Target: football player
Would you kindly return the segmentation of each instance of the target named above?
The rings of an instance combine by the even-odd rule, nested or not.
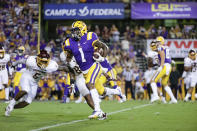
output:
[[[5,98],[6,102],[9,101],[9,94],[8,79],[8,72],[7,67],[6,67],[10,60],[10,55],[5,53],[5,51],[2,45],[0,45],[0,91],[4,89],[5,89]]]
[[[150,79],[149,81],[150,81],[153,75],[154,75],[156,71],[159,67],[159,62],[158,53],[154,51],[150,50],[152,51],[149,51],[147,56],[146,56],[148,59],[148,64],[149,68],[151,68],[151,70],[150,70],[151,76],[148,76],[148,78],[146,80]],[[164,93],[161,92],[159,88],[160,86],[161,88],[160,84],[161,86],[160,79],[157,83],[158,90],[157,88],[158,92],[158,93],[161,97],[161,99],[163,103],[167,103],[165,97],[164,98]],[[149,95],[150,93],[150,87],[151,89],[150,84],[146,85],[148,86],[148,89]],[[149,98],[151,98],[153,97],[150,97],[150,95],[149,96]],[[162,90],[163,92],[165,91],[163,90]]]
[[[113,69],[107,59],[107,58],[102,57],[99,52],[96,52],[96,53],[98,56],[96,59],[95,56],[93,56],[94,60],[98,62],[100,62],[101,68],[102,66],[103,73],[100,78],[99,77],[98,83],[95,84],[95,86],[99,94],[99,95],[103,96],[108,95],[120,95],[118,96],[122,99],[120,99],[120,103],[124,102],[125,100],[126,102],[126,97],[122,92],[120,87],[118,87],[116,82],[117,80],[117,74],[115,70],[116,69]],[[105,87],[103,86],[108,80],[110,84],[113,89],[107,87],[103,88]]]
[[[71,56],[73,55],[83,74],[85,79],[85,82],[87,86],[90,90],[93,100],[96,105],[95,106],[95,111],[89,117],[90,119],[95,118],[96,118],[101,114],[103,114],[103,116],[107,115],[101,110],[99,102],[99,95],[95,87],[95,83],[97,83],[102,71],[100,64],[95,62],[95,61],[93,58],[94,48],[97,47],[102,48],[104,51],[103,55],[104,57],[107,55],[106,52],[106,47],[103,43],[99,41],[97,36],[95,33],[91,32],[87,32],[87,27],[85,23],[81,21],[77,21],[72,24],[71,34],[71,38],[67,39],[64,44],[64,51],[68,52],[67,53],[67,61],[69,61],[73,58]]]
[[[5,116],[9,116],[11,112],[15,109],[23,108],[29,105],[35,97],[37,92],[38,85],[37,84],[38,82],[41,78],[42,77],[46,75],[46,73],[51,73],[57,70],[58,68],[58,64],[54,61],[50,59],[50,55],[48,54],[46,50],[41,50],[39,54],[36,56],[30,56],[26,59],[24,59],[17,62],[24,63],[25,63],[27,67],[26,71],[24,71],[21,77],[20,85],[21,87],[21,91],[19,91],[17,95],[12,99],[7,107],[6,106]],[[24,97],[24,101],[17,103],[18,100],[23,97]]]
[[[25,64],[21,63],[15,64],[15,62],[18,63],[15,61],[18,61],[22,59],[24,59],[28,56],[25,56],[25,50],[24,46],[19,46],[17,49],[17,53],[16,58],[15,56],[12,66],[13,64],[16,71],[15,75],[14,76],[14,80],[13,78],[15,93],[14,91],[14,96],[17,96],[15,95],[19,92],[20,88],[19,85],[20,79],[22,75],[22,72],[25,70],[26,66]]]
[[[72,72],[73,73],[75,77],[76,85],[77,86],[80,93],[85,99],[88,105],[94,110],[95,110],[95,107],[97,103],[94,103],[91,93],[87,87],[85,81],[85,79],[82,72],[76,62],[75,58],[73,56],[72,58],[68,64],[67,63],[66,61],[67,57],[65,52],[61,52],[63,53],[60,53],[60,57],[61,61],[62,61],[66,64],[69,65],[69,72]],[[99,118],[101,120],[105,118]]]
[[[191,97],[191,95],[193,91],[193,90],[195,87],[197,83],[197,76],[196,78],[197,74],[197,60],[196,51],[193,49],[192,48],[189,52],[189,54],[187,58],[185,58],[184,63],[184,70],[188,73],[187,75],[189,76],[187,76],[191,84],[190,85],[186,95],[184,99],[184,101],[188,101],[189,97]]]
[[[153,52],[154,51],[158,53],[159,63],[160,67],[157,70],[153,76],[151,81],[151,85],[153,93],[153,98],[151,98],[151,102],[153,102],[159,100],[159,97],[157,91],[157,87],[156,83],[161,79],[161,82],[162,86],[169,95],[171,99],[170,103],[177,103],[177,101],[174,96],[172,92],[170,87],[168,86],[168,82],[171,71],[171,59],[169,49],[168,47],[163,45],[164,43],[161,41],[152,41],[150,45],[150,46]]]

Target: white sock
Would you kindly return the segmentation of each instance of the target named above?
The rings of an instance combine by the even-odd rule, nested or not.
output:
[[[190,99],[188,98],[191,97],[191,94],[189,93],[187,93],[185,97],[185,101],[186,100]]]
[[[9,88],[7,88],[9,87],[5,88],[5,99],[8,100],[9,100]]]
[[[12,99],[9,104],[10,106],[14,106],[16,103],[15,99]]]
[[[165,86],[165,88],[164,88],[166,92],[167,92],[171,99],[172,100],[176,100],[176,99],[173,94],[172,91],[169,86]]]
[[[100,106],[99,99],[99,95],[96,89],[91,89],[90,91],[94,104],[95,109],[93,110],[97,111],[101,111]]]
[[[158,96],[157,87],[156,83],[154,81],[153,83],[152,81],[151,86],[153,93],[154,98],[156,96]]]
[[[82,94],[80,94],[78,99],[76,100],[81,101],[83,97]]]
[[[116,88],[117,89],[111,89],[107,87],[105,87],[106,93],[106,95],[121,95],[120,91]]]

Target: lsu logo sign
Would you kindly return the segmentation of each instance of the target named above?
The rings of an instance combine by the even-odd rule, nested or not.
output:
[[[175,4],[170,4],[166,3],[168,4],[151,4],[151,10],[154,12],[165,12],[180,11],[191,11],[191,7],[187,6],[189,5]]]
[[[124,17],[124,4],[120,3],[119,4],[115,3],[117,4],[45,4],[44,7],[44,19],[123,19]]]
[[[170,51],[170,54],[172,58],[183,58],[189,55],[188,54],[188,53],[190,49],[194,49],[197,50],[197,39],[172,39],[174,40],[170,39],[166,39],[165,41],[165,45],[169,47]],[[151,50],[150,48],[150,44],[152,40],[147,40],[147,52]]]
[[[197,17],[197,2],[171,2],[173,3],[167,2],[169,3],[131,3],[131,18],[134,19],[184,19],[182,18],[188,19],[192,19],[190,18],[196,19]]]

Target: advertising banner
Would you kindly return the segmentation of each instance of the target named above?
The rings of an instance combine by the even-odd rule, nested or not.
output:
[[[44,7],[44,19],[123,19],[124,17],[124,5],[123,3],[119,3],[103,4],[100,3],[96,4],[45,4]]]
[[[175,2],[171,3],[135,3],[131,4],[131,19],[197,19],[197,2]]]
[[[197,39],[165,39],[165,45],[169,47],[170,51],[170,56],[173,58],[183,58],[189,55],[188,54],[188,53],[190,49],[195,49],[197,52]],[[150,48],[150,44],[152,40],[150,39],[148,39],[147,42],[147,51],[148,53],[151,49]]]

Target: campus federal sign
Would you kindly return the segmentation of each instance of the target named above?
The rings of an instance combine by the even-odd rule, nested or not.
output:
[[[124,5],[123,3],[107,4],[100,4],[96,3],[98,4],[45,4],[44,7],[44,19],[123,19],[124,17]]]
[[[172,3],[137,3],[131,4],[131,18],[134,19],[197,19],[197,2],[174,2]]]

